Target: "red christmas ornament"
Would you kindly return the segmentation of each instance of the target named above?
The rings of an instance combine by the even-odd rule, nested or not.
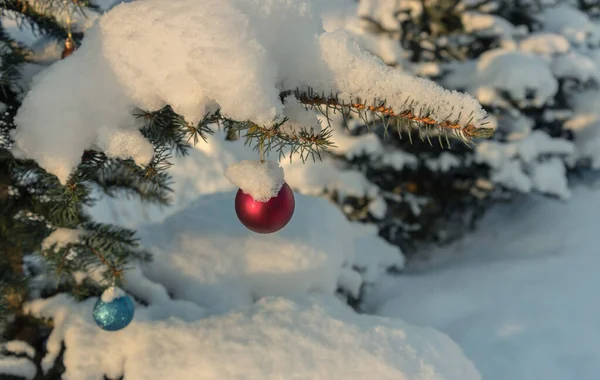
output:
[[[251,195],[244,193],[240,188],[237,193],[235,200],[235,210],[238,217],[242,224],[252,231],[257,233],[266,234],[273,233],[280,230],[289,222],[294,212],[295,206],[295,201],[293,192],[286,182],[284,183],[278,194],[265,202],[259,202],[254,200]]]

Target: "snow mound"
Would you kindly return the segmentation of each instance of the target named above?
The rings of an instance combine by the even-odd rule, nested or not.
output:
[[[600,78],[600,72],[597,63],[590,58],[578,53],[572,52],[555,58],[552,63],[551,68],[556,77],[562,79],[570,79],[579,81],[584,83],[588,81],[598,81]]]
[[[344,379],[477,380],[481,378],[474,366],[448,337],[432,329],[414,327],[399,320],[360,315],[330,296],[318,298],[300,297],[293,299],[273,297],[262,299],[253,305],[235,309],[225,314],[206,318],[187,323],[177,319],[154,321],[146,319],[147,309],[142,307],[135,319],[126,329],[113,333],[106,333],[96,328],[91,319],[92,301],[76,304],[62,295],[52,299],[35,301],[28,307],[34,314],[49,317],[61,315],[50,339],[64,339],[66,347],[64,361],[66,368],[64,380],[96,380],[105,375],[112,379],[124,376],[129,380],[147,380],[170,379],[186,380],[257,379]]]
[[[520,42],[519,47],[521,51],[537,54],[546,57],[551,57],[555,55],[568,52],[570,48],[569,40],[560,34],[545,32],[537,32],[531,34]]]
[[[578,44],[583,44],[588,37],[594,30],[594,24],[585,13],[567,4],[561,4],[557,6],[545,9],[542,13],[540,18],[543,23],[546,30],[563,35],[572,42]]]
[[[278,194],[285,182],[283,170],[276,161],[267,161],[263,162],[251,160],[244,160],[242,162],[230,165],[226,170],[225,175],[230,181],[230,182],[238,187],[245,193],[251,195],[253,199],[259,202],[265,202],[274,197]]]
[[[338,286],[338,279],[343,267],[352,267],[356,250],[372,251],[367,247],[357,244],[353,227],[334,205],[325,200],[301,195],[296,196],[296,213],[286,228],[274,235],[264,236],[250,232],[237,219],[233,205],[234,193],[221,193],[202,197],[160,223],[140,228],[139,233],[143,245],[153,250],[153,261],[143,268],[145,275],[154,281],[164,284],[170,293],[179,299],[191,301],[215,311],[226,310],[236,305],[249,305],[257,298],[269,295],[286,295],[309,292],[334,293]],[[384,264],[391,262],[399,268],[403,267],[403,257],[399,249],[393,249],[396,261],[390,260],[388,250],[382,258],[386,263],[379,263],[376,255],[369,265],[387,268]]]
[[[600,212],[600,193],[598,189],[580,186],[573,189],[573,195],[568,203],[538,197],[497,209],[487,215],[478,231],[457,244],[432,252],[431,257],[446,258],[425,272],[381,281],[374,292],[366,296],[367,302],[383,316],[404,318],[409,323],[431,326],[449,334],[475,363],[485,380],[529,380],[537,378],[547,380],[596,379],[600,371],[600,331],[597,327],[600,303],[594,292],[600,287],[598,244],[598,216]]]
[[[477,146],[475,161],[479,163],[485,163],[491,167],[491,181],[507,188],[523,192],[529,192],[534,189],[544,193],[566,199],[570,196],[566,174],[566,165],[573,157],[575,153],[575,147],[572,142],[549,136],[545,131],[535,130],[521,140],[513,142],[501,143],[494,141],[486,141]],[[552,155],[562,156],[548,159]]]
[[[139,163],[146,163],[151,151],[149,143],[139,137],[139,123],[131,115],[137,107],[151,112],[168,104],[189,123],[196,123],[209,112],[220,109],[222,114],[236,120],[249,120],[265,126],[284,117],[284,105],[279,98],[282,91],[312,86],[318,93],[337,93],[342,101],[361,99],[387,99],[387,105],[399,110],[414,99],[414,109],[434,109],[428,116],[441,121],[448,119],[462,124],[473,123],[477,128],[486,115],[476,100],[467,95],[445,90],[432,82],[404,74],[387,66],[379,59],[364,51],[348,33],[341,31],[324,32],[321,20],[311,9],[309,1],[269,0],[178,0],[146,0],[118,5],[101,17],[86,33],[83,45],[69,58],[55,63],[36,78],[16,117],[15,153],[34,159],[44,168],[65,182],[86,148],[98,147],[117,157],[132,157]],[[131,144],[122,140],[127,136],[131,138]],[[306,114],[299,120],[307,120]]]
[[[477,91],[478,98],[482,103],[491,105],[495,104],[500,96],[497,92],[505,92],[514,100],[519,102],[525,106],[530,105],[539,107],[551,101],[558,90],[558,84],[546,62],[541,57],[521,52],[501,49],[485,51],[477,62],[477,82],[479,87]]]

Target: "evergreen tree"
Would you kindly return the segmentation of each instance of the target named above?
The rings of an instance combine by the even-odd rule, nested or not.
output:
[[[506,200],[519,194],[534,191],[562,199],[569,198],[568,173],[580,167],[597,167],[598,128],[595,122],[584,122],[586,116],[590,119],[598,86],[596,5],[573,2],[541,3],[522,1],[437,1],[429,2],[360,0],[358,7],[358,22],[349,26],[367,48],[390,64],[438,82],[446,87],[472,93],[491,115],[489,122],[497,131],[492,141],[480,143],[473,150],[458,141],[447,143],[423,136],[412,139],[396,134],[386,138],[379,132],[383,149],[354,152],[351,159],[343,158],[347,166],[361,171],[374,186],[387,205],[386,212],[379,216],[367,210],[372,199],[348,198],[345,210],[351,218],[377,223],[384,238],[400,246],[409,254],[422,242],[444,243],[455,239],[476,226],[476,222],[494,202]],[[359,136],[369,132],[366,124],[383,124],[376,120],[359,124],[349,134]],[[402,157],[399,163],[393,156]]]
[[[490,131],[482,123],[479,105],[473,100],[445,92],[425,82],[403,77],[397,80],[440,95],[440,99],[419,99],[420,93],[393,94],[405,102],[367,91],[375,99],[343,96],[335,92],[317,91],[310,87],[282,89],[278,95],[280,103],[286,106],[286,114],[267,125],[245,119],[237,120],[216,109],[208,112],[197,122],[189,122],[170,105],[150,110],[138,109],[130,118],[136,118],[145,143],[151,143],[152,155],[148,162],[139,162],[130,151],[116,154],[93,144],[78,146],[83,151],[75,169],[69,172],[56,168],[43,151],[35,150],[26,153],[19,148],[15,136],[32,138],[15,125],[28,93],[29,72],[39,72],[58,59],[73,60],[73,49],[84,44],[84,20],[98,16],[101,9],[86,0],[48,0],[24,1],[17,0],[0,2],[2,11],[0,100],[5,106],[0,127],[0,260],[1,319],[11,321],[5,332],[5,339],[21,338],[41,351],[45,332],[50,325],[30,319],[23,311],[23,304],[29,299],[67,292],[79,299],[100,295],[111,284],[119,285],[131,262],[149,260],[151,255],[139,246],[134,230],[95,222],[85,209],[95,202],[97,190],[110,196],[123,195],[138,197],[146,202],[168,204],[170,190],[169,161],[173,154],[185,155],[191,146],[206,139],[216,127],[224,128],[229,137],[237,135],[245,138],[249,146],[259,152],[261,159],[268,154],[294,156],[303,160],[319,158],[323,151],[333,144],[330,126],[311,125],[310,110],[324,114],[336,113],[349,120],[351,113],[363,118],[381,117],[390,130],[406,129],[430,138],[434,131],[444,136],[444,141],[461,140],[468,143],[477,138],[490,136]],[[19,27],[26,26],[44,40],[43,47],[34,47],[15,40],[4,27],[14,21]],[[444,120],[438,108],[453,110]],[[49,47],[61,46],[48,56]],[[39,142],[45,137],[35,136],[31,141]],[[459,114],[464,105],[469,115]],[[394,75],[382,69],[380,75]],[[367,59],[365,64],[379,68]],[[425,148],[420,144],[413,149]]]

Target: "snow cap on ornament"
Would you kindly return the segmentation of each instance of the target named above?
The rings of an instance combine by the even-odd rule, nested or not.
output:
[[[292,189],[285,183],[283,170],[276,161],[262,161],[246,160],[228,167],[225,174],[232,184],[239,187],[235,200],[235,208],[237,216],[244,226],[254,232],[264,234],[273,233],[283,228],[290,221],[295,209],[295,201]]]
[[[106,289],[96,303],[93,310],[93,315],[95,323],[101,328],[106,331],[115,331],[123,329],[132,321],[134,314],[135,306],[133,301],[124,291],[117,287],[113,286]]]

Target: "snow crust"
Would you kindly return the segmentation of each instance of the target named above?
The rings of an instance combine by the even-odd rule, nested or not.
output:
[[[284,296],[315,291],[333,294],[339,286],[338,279],[343,268],[357,268],[360,274],[369,273],[361,282],[372,282],[377,278],[370,271],[380,274],[391,267],[403,268],[404,258],[399,250],[383,241],[379,243],[380,251],[373,253],[369,246],[380,240],[375,231],[349,223],[338,209],[326,200],[296,195],[296,212],[286,229],[274,236],[267,237],[251,233],[238,222],[232,203],[233,193],[225,192],[205,196],[189,204],[184,209],[158,223],[140,228],[139,234],[145,247],[151,248],[154,254],[152,262],[142,268],[145,275],[154,281],[164,284],[176,298],[190,301],[212,310],[224,310],[239,305],[249,305],[258,297],[269,295],[280,295]]]
[[[64,183],[79,160],[84,149],[98,147],[115,157],[132,157],[139,163],[146,163],[151,153],[149,145],[138,134],[139,125],[131,114],[137,108],[152,111],[169,104],[190,123],[198,122],[206,113],[220,108],[223,114],[237,120],[252,120],[265,126],[284,116],[284,106],[278,97],[282,90],[312,87],[319,92],[338,93],[342,100],[361,99],[388,99],[388,105],[399,109],[411,99],[434,109],[430,116],[442,120],[448,118],[465,124],[471,119],[476,125],[486,116],[479,104],[468,95],[448,91],[431,82],[396,71],[362,49],[348,33],[341,31],[324,32],[320,17],[311,9],[311,2],[279,0],[249,2],[245,0],[179,0],[175,6],[171,0],[146,0],[117,5],[105,14],[87,31],[83,45],[70,58],[55,63],[36,78],[15,119],[18,128],[15,134],[16,152],[35,160]]]
[[[304,296],[291,298],[267,297],[250,306],[239,307],[222,314],[187,322],[178,319],[152,320],[148,318],[150,308],[140,308],[135,320],[125,329],[113,334],[106,333],[94,327],[90,317],[92,305],[90,301],[77,304],[62,295],[52,299],[35,301],[29,307],[34,314],[46,316],[65,315],[52,333],[64,337],[67,348],[64,359],[66,370],[64,380],[86,380],[99,379],[104,374],[111,378],[116,378],[124,374],[130,380],[145,380],[175,378],[180,380],[195,379],[279,379],[295,377],[305,379],[363,379],[367,377],[380,380],[393,379],[430,380],[477,380],[481,378],[474,366],[462,354],[461,350],[447,337],[430,328],[417,328],[397,320],[358,314],[331,296]]]
[[[597,270],[600,260],[597,251],[597,223],[600,210],[600,193],[597,187],[580,186],[573,188],[573,194],[568,204],[539,197],[530,197],[525,201],[499,208],[487,215],[478,231],[456,244],[432,251],[430,256],[438,259],[429,264],[412,263],[415,273],[394,278],[381,278],[374,291],[366,295],[369,310],[390,317],[399,317],[417,325],[432,326],[449,334],[475,363],[485,380],[528,380],[541,377],[546,380],[595,379],[600,371],[600,363],[597,359],[600,351],[600,332],[596,327],[600,303],[593,294],[600,284]]]

